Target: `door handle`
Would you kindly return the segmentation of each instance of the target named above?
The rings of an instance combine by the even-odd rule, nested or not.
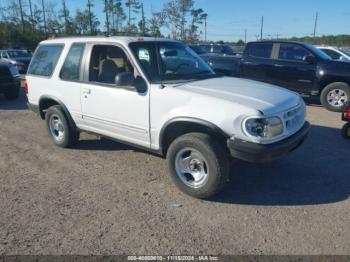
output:
[[[83,94],[87,95],[90,94],[91,94],[91,89],[89,88],[83,88]]]
[[[278,64],[274,64],[275,67],[284,67],[284,65]]]

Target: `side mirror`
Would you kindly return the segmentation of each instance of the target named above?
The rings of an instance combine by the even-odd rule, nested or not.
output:
[[[115,81],[116,86],[125,88],[126,89],[132,91],[136,91],[141,94],[146,92],[147,90],[147,84],[145,80],[140,76],[138,76],[135,78],[133,73],[129,72],[123,72],[125,73],[121,73],[116,76]]]
[[[119,73],[115,78],[115,84],[118,86],[133,86],[135,82],[135,78],[133,74],[134,73],[128,72],[122,72],[124,73]]]
[[[307,63],[312,64],[316,62],[316,58],[312,55],[308,55],[304,57],[303,60],[303,61]]]

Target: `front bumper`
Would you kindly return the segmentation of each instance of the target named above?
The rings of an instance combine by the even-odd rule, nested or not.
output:
[[[39,108],[39,106],[37,105],[32,104],[28,102],[27,103],[28,109],[35,113],[35,114],[40,115]]]
[[[268,162],[282,157],[286,155],[297,148],[303,143],[307,136],[309,132],[310,128],[310,122],[305,122],[304,126],[295,134],[281,141],[271,144],[258,144],[249,142],[239,139],[228,139],[227,144],[229,149],[232,157],[242,160],[250,162]]]

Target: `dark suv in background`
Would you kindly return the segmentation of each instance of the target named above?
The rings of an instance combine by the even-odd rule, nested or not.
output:
[[[221,52],[217,53],[213,52],[208,52],[208,49],[219,51],[215,48],[220,45],[215,45],[214,49],[214,45],[190,45],[191,49],[196,52],[199,56],[208,63],[217,74],[221,75],[234,76],[238,76],[239,74],[239,67],[240,59],[234,55],[225,54]]]
[[[211,44],[207,45],[199,45],[206,49],[208,53],[220,54],[229,55],[236,55],[236,51],[231,45],[227,44]]]
[[[287,88],[307,96],[319,96],[323,106],[332,111],[342,111],[343,106],[350,99],[350,63],[346,62],[334,61],[326,54],[312,45],[304,43],[294,42],[272,41],[263,41],[261,42],[254,42],[248,43],[244,51],[241,59],[239,72],[241,77],[247,78],[270,83]]]
[[[10,49],[12,50],[0,50],[0,59],[7,62],[11,63],[16,66],[20,74],[26,74],[32,55],[28,52],[24,50],[14,49]]]
[[[19,74],[16,67],[12,64],[5,62],[1,62],[0,60],[0,93],[4,94],[5,98],[10,100],[18,98],[20,89],[20,81]]]

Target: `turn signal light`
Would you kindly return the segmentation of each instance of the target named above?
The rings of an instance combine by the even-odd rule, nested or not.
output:
[[[26,81],[24,84],[24,90],[25,94],[28,94],[28,85]]]
[[[348,121],[350,121],[350,105],[347,105],[343,114],[343,120]]]

